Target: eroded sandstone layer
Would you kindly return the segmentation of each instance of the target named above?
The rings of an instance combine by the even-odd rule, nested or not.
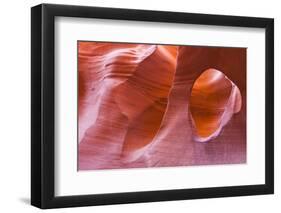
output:
[[[79,42],[78,47],[79,100],[78,104],[79,114],[78,122],[79,138],[78,169],[82,170],[145,167],[176,166],[215,164],[244,163],[246,159],[246,48],[229,48],[159,45],[83,42]]]

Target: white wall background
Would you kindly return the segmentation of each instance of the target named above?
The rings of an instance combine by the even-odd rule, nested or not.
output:
[[[0,23],[1,28],[0,35],[0,71],[1,75],[0,84],[1,103],[0,108],[0,129],[1,134],[0,163],[1,167],[0,184],[0,212],[39,212],[40,210],[29,205],[30,189],[30,7],[43,2],[35,0],[23,1],[10,0],[1,2]],[[156,10],[164,10],[188,12],[218,14],[252,16],[269,17],[275,18],[275,124],[275,187],[275,195],[255,196],[230,198],[208,199],[137,204],[133,204],[65,209],[49,210],[53,212],[93,212],[146,212],[150,211],[161,212],[229,212],[277,212],[281,207],[281,147],[280,143],[281,135],[281,122],[280,118],[281,100],[280,92],[281,76],[280,71],[281,65],[279,59],[281,55],[280,39],[281,35],[281,15],[280,11],[281,5],[278,0],[254,1],[237,0],[233,1],[217,0],[208,1],[198,0],[194,1],[180,0],[165,1],[161,0],[140,1],[128,0],[67,0],[55,0],[51,1],[45,0],[44,3],[75,4],[94,6],[117,7]]]

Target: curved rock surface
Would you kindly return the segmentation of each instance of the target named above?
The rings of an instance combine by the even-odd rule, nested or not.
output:
[[[78,170],[85,170],[142,167],[179,166],[210,164],[242,163],[246,161],[246,109],[245,104],[246,98],[246,48],[223,48],[159,45],[79,42],[78,49],[79,99],[79,119],[78,123],[79,131],[79,139]],[[203,116],[213,111],[214,116]],[[227,112],[228,117],[221,114],[223,110]],[[196,143],[201,140],[207,143]],[[216,109],[222,109],[219,113]],[[203,106],[203,111],[199,110]]]
[[[210,68],[203,72],[194,83],[191,93],[190,104],[191,119],[195,127],[196,133],[195,140],[201,142],[205,142],[210,140],[216,137],[231,118],[234,113],[238,113],[240,111],[242,103],[241,94],[239,88],[221,72],[215,69]]]

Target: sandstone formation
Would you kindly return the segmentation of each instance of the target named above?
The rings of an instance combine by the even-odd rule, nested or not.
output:
[[[79,42],[78,49],[79,100],[78,104],[79,114],[78,122],[79,136],[78,170],[144,167],[183,166],[192,165],[242,163],[246,162],[246,48],[197,47],[187,46],[132,44],[111,43]]]

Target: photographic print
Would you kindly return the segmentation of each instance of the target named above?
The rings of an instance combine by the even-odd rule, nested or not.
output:
[[[54,208],[133,203],[256,195],[274,194],[274,19],[270,18],[191,13],[66,5],[48,4],[40,4],[31,8],[31,204],[42,209]]]
[[[160,167],[165,167],[246,163],[246,48],[238,47],[223,47],[149,44],[78,41],[78,143],[78,170],[114,169]]]

